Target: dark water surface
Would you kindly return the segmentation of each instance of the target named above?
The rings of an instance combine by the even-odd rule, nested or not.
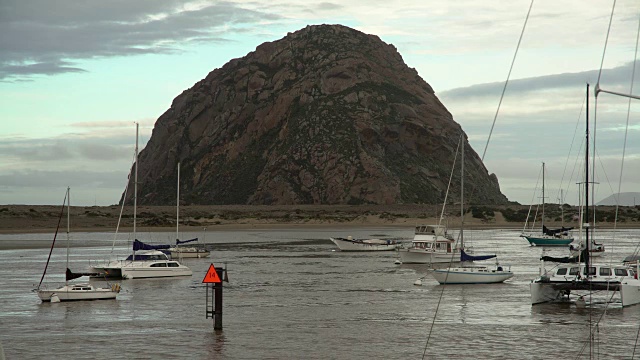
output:
[[[213,251],[210,259],[192,259],[183,261],[195,272],[191,278],[125,280],[117,301],[107,301],[43,304],[32,290],[40,280],[49,248],[0,250],[0,298],[3,304],[0,316],[0,340],[8,359],[291,359],[421,359],[431,330],[425,357],[431,359],[508,359],[589,358],[588,323],[604,314],[605,306],[598,302],[586,309],[578,309],[575,304],[529,305],[529,283],[537,274],[541,249],[532,247],[513,230],[468,231],[464,237],[472,242],[476,254],[497,252],[502,265],[510,266],[516,275],[504,284],[440,286],[431,276],[424,277],[423,286],[415,286],[414,281],[427,274],[427,265],[394,265],[395,253],[340,253],[327,238],[334,236],[413,238],[412,229],[385,228],[351,229],[344,231],[298,229],[285,230],[243,231],[207,231],[206,239]],[[640,324],[640,305],[622,309],[616,304],[608,307],[599,325],[593,358],[631,358]],[[211,319],[205,319],[205,286],[201,283],[212,261],[216,266],[227,265],[230,282],[224,288],[224,331],[215,333]],[[111,251],[112,233],[76,233],[72,235],[71,268],[80,271],[88,268],[90,261],[106,259]],[[602,232],[608,253],[600,261],[617,263],[633,250],[640,235],[640,230],[622,230],[617,233],[614,246],[611,232]],[[66,261],[63,235],[60,247],[56,248],[45,281],[62,281]],[[50,234],[0,235],[0,244],[18,241],[49,246]],[[138,237],[144,242],[170,243],[175,235],[170,233],[145,233]],[[115,251],[127,255],[126,241],[119,241]],[[553,249],[549,255],[565,255],[565,249]],[[203,234],[185,233],[182,238],[203,237]]]

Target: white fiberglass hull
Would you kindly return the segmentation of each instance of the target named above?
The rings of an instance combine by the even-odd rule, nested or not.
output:
[[[432,272],[432,276],[441,284],[482,284],[501,283],[510,278],[513,277],[513,273],[510,271],[491,269],[480,267],[461,267],[455,268],[437,269]]]
[[[191,269],[174,261],[129,261],[125,260],[112,262],[105,266],[95,266],[90,270],[108,278],[136,279],[143,278],[155,278],[168,277],[191,276],[192,272]]]
[[[329,238],[341,251],[391,251],[396,249],[397,245],[396,243],[391,241],[387,242],[379,239],[365,240],[355,241],[346,239],[338,238]]]
[[[408,248],[410,249],[400,249],[398,252],[401,262],[405,264],[433,264],[438,263],[442,264],[449,263],[460,263],[460,252],[456,251],[452,253],[440,252],[441,253],[422,249]]]
[[[67,285],[54,289],[42,289],[38,290],[38,296],[43,302],[74,301],[105,300],[115,299],[120,289],[119,285],[115,284],[110,288],[96,288],[89,284],[77,284],[73,285]]]

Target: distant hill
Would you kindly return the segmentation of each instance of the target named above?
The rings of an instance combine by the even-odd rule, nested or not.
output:
[[[175,98],[170,108],[157,120],[151,138],[139,157],[138,205],[169,205],[175,203],[178,161],[181,163],[181,200],[186,204],[257,204],[272,205],[295,204],[398,204],[416,203],[438,204],[443,202],[462,129],[417,71],[407,66],[395,47],[377,38],[341,25],[317,25],[304,28],[276,41],[263,44],[242,58],[233,59]],[[508,200],[500,191],[497,177],[489,172],[464,136],[466,148],[465,155],[466,190],[475,204],[506,204]],[[449,199],[459,198],[459,172],[455,172]],[[133,191],[129,191],[125,202],[132,204]]]
[[[603,205],[616,206],[616,195],[620,206],[631,206],[640,205],[640,192],[622,192],[624,193],[614,194],[600,201],[595,205]]]

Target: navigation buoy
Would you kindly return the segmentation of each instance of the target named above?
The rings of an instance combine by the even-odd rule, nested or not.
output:
[[[398,259],[396,259],[394,263],[398,265],[403,263]]]
[[[415,286],[421,286],[422,284],[422,283],[421,279],[417,279],[414,283]]]

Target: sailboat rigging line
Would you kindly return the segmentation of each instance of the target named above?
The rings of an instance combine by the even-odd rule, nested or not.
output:
[[[122,202],[119,216],[114,237],[110,254],[110,256],[113,254],[118,233],[119,233],[119,228],[123,213],[126,198],[129,184],[132,172],[130,169],[128,176],[127,177],[127,181],[122,199]],[[135,160],[131,163],[135,162]],[[135,154],[134,157],[135,158]]]
[[[634,359],[635,354],[638,344],[638,339],[640,336],[640,327],[639,325],[638,330],[636,336],[636,338],[634,344],[632,355],[631,359]]]
[[[539,172],[535,187],[534,194],[533,192],[532,198],[526,220],[523,229],[523,233],[524,233],[528,225],[529,218],[531,213],[532,207],[534,203],[535,198],[537,191],[542,172],[542,167]],[[538,209],[536,207],[536,216],[534,216],[533,224],[531,225],[532,230],[535,224],[535,219],[537,216],[537,211]]]
[[[561,192],[562,190],[564,179],[567,169],[568,164],[572,154],[572,150],[574,145],[576,133],[578,132],[579,126],[581,122],[581,117],[584,110],[584,104],[585,100],[583,99],[580,110],[579,115],[577,119],[575,128],[574,133],[570,147],[565,163],[558,191]],[[565,203],[564,198],[561,198],[561,205]],[[567,184],[567,192],[569,187],[569,181]],[[570,178],[573,176],[573,171]]]
[[[629,97],[628,102],[627,114],[626,121],[622,155],[618,188],[616,199],[616,205],[614,227],[614,240],[615,240],[619,209],[619,195],[621,191],[621,186],[623,174],[624,164],[628,134],[629,123],[631,102],[632,97]],[[638,47],[640,36],[640,15],[639,17],[638,26],[638,30],[637,30],[633,64],[630,85],[629,94],[633,94],[633,90],[638,51]],[[638,345],[638,339],[640,336],[640,326],[639,324],[635,340],[631,359],[633,359]],[[639,243],[635,248],[634,255],[638,252]]]
[[[596,84],[596,91],[598,88],[598,86],[600,82],[606,51],[611,28],[612,21],[615,9],[616,1],[617,0],[614,0],[613,3],[610,19],[606,36],[605,41],[602,57],[600,67]],[[597,94],[596,96],[596,108],[597,106]],[[595,120],[594,122],[594,127],[595,125]]]
[[[456,149],[456,153],[454,157],[452,168],[452,169],[449,180],[447,190],[445,194],[445,198],[443,204],[442,210],[439,218],[438,225],[441,225],[444,215],[445,208],[447,203],[447,200],[453,176],[455,170],[455,166],[462,141],[464,141],[463,135],[461,133],[461,137],[458,143],[458,145]]]
[[[592,176],[593,182],[591,185],[592,198],[594,203],[593,212],[593,224],[595,225],[596,218],[595,197],[595,179],[596,157],[596,140],[597,118],[598,100],[599,86],[605,57],[613,18],[615,12],[616,0],[614,0],[613,3],[609,22],[602,55],[601,62],[598,74],[598,78],[594,90],[595,98],[593,128],[593,157]],[[585,205],[587,212],[586,220],[589,221],[588,211],[589,207],[588,198],[589,191],[588,190],[589,183],[587,179],[585,186],[587,186]],[[588,247],[590,228],[586,228],[586,242]],[[588,133],[589,129],[587,124],[587,163],[588,161]],[[588,118],[588,84],[587,86],[587,120]],[[585,265],[589,266],[588,261]],[[591,325],[591,317],[589,323]],[[587,168],[588,164],[586,164]]]
[[[504,86],[501,95],[499,102],[491,127],[490,131],[482,156],[481,160],[484,161],[484,160],[492,134],[504,96],[515,62],[518,52],[521,43],[531,11],[534,1],[535,0],[531,0],[531,1],[525,20],[518,42],[516,48]]]
[[[446,199],[453,174],[455,170],[455,160],[457,157],[459,150],[461,154],[461,222],[462,220],[461,231],[457,240],[453,247],[455,249],[459,241],[462,242],[462,226],[464,219],[464,202],[462,196],[463,192],[464,162],[464,134],[462,131],[460,138],[454,161],[447,191],[447,195],[445,195],[445,201],[443,207],[443,215],[444,213],[444,208],[446,204]],[[443,298],[444,291],[446,286],[442,286],[436,307],[423,352],[422,359],[424,360],[428,346],[429,341],[434,327],[440,304]],[[449,266],[449,270],[453,263],[453,259],[456,251],[452,251]],[[449,273],[448,271],[445,276],[445,283],[446,285]]]
[[[61,221],[64,211],[65,205],[67,201],[68,193],[65,193],[65,195],[60,214],[58,221],[57,227],[55,232],[53,241],[51,246],[50,251],[41,279],[38,285],[38,289],[39,289],[45,276],[55,244],[55,242],[60,226]]]
[[[621,191],[621,186],[623,174],[624,165],[624,161],[626,153],[626,149],[628,136],[628,132],[630,115],[631,102],[631,98],[629,98],[627,112],[625,129],[623,145],[621,162],[619,178],[618,189],[616,199],[615,219],[614,224],[614,240],[616,235],[617,223],[619,211],[619,195]],[[636,64],[638,52],[638,45],[640,37],[640,15],[639,17],[638,28],[636,37],[636,41],[634,55],[634,59],[632,68],[632,72],[630,84],[629,94],[633,94],[633,89],[635,76]]]

